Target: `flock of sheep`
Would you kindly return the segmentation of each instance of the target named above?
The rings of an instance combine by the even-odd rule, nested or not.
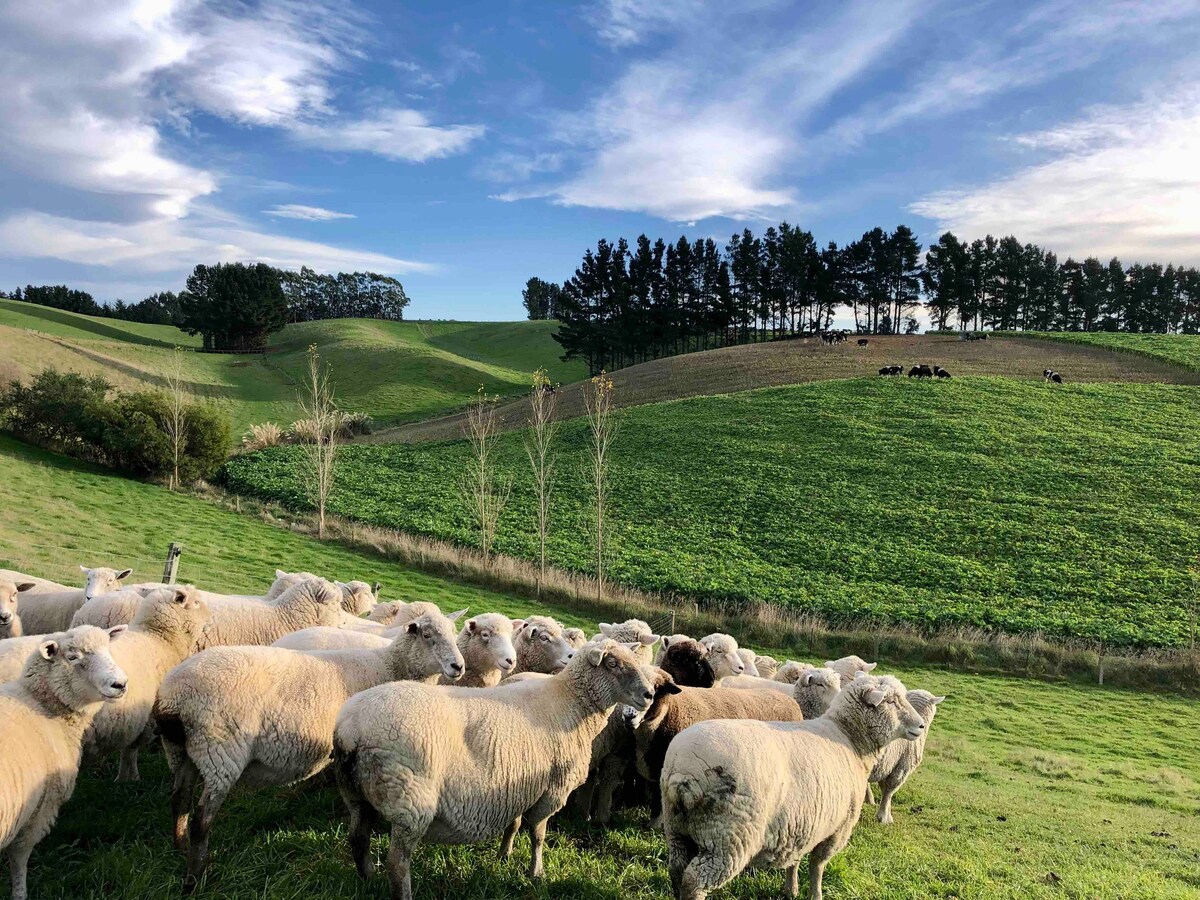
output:
[[[667,840],[671,881],[677,898],[700,900],[750,866],[785,867],[789,897],[798,893],[798,863],[808,855],[810,895],[820,900],[823,867],[848,841],[865,803],[874,803],[871,782],[882,786],[877,820],[890,824],[892,797],[918,765],[940,697],[905,686],[854,656],[814,666],[756,655],[727,634],[658,636],[641,620],[602,625],[592,639],[545,616],[443,614],[432,602],[378,602],[370,585],[281,571],[263,596],[216,594],[185,585],[122,585],[130,570],[84,569],[85,586],[74,588],[0,569],[0,825],[0,848],[7,851],[15,900],[26,900],[27,861],[73,791],[79,768],[105,755],[120,754],[118,782],[138,779],[138,750],[160,740],[172,772],[173,840],[186,859],[185,889],[195,888],[207,865],[209,836],[224,801],[234,789],[300,783],[331,767],[350,818],[349,846],[364,879],[374,872],[370,840],[376,827],[390,830],[387,870],[394,898],[411,898],[411,857],[418,843],[475,843],[499,838],[505,859],[521,826],[531,836],[530,878],[541,877],[547,823],[569,801],[591,822],[607,823],[617,791],[647,805]]]

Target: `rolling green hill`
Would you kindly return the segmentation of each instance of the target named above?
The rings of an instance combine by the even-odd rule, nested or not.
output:
[[[569,381],[583,376],[583,366],[560,362],[561,348],[552,340],[553,322],[492,323],[388,322],[373,320],[334,320],[290,325],[272,338],[266,355],[186,354],[185,375],[191,393],[214,402],[228,414],[237,436],[252,423],[272,421],[285,425],[296,418],[297,380],[302,376],[306,347],[315,343],[332,368],[341,404],[348,410],[368,412],[383,424],[418,420],[460,409],[481,385],[491,394],[510,395],[526,390],[532,370],[544,365],[556,380]],[[152,326],[84,316],[11,300],[0,300],[0,341],[14,349],[0,360],[0,378],[20,378],[47,366],[103,376],[124,388],[161,386],[175,346],[195,349],[199,340],[169,326]]]
[[[1188,900],[1200,884],[1200,832],[1195,826],[1200,778],[1200,719],[1195,700],[1078,685],[978,676],[948,669],[896,668],[883,658],[881,666],[908,684],[948,695],[933,726],[923,764],[897,797],[895,825],[878,826],[867,811],[849,846],[826,870],[827,897],[903,900],[938,897],[1122,900]],[[134,565],[136,578],[155,578],[168,541],[184,543],[179,576],[217,590],[250,591],[264,587],[277,566],[384,582],[384,597],[432,599],[445,609],[498,610],[514,615],[540,610],[593,632],[595,618],[433,578],[146,484],[138,483],[0,438],[0,564],[71,582],[76,563]],[[114,764],[85,770],[53,830],[33,852],[30,873],[31,896],[151,900],[178,895],[184,866],[169,837],[171,776],[161,754],[144,752],[140,783],[113,783]],[[387,896],[382,874],[365,887],[351,865],[343,808],[329,780],[319,778],[287,789],[237,790],[223,806],[212,835],[213,864],[194,897],[239,900],[306,896],[349,900]],[[579,898],[583,900],[667,899],[670,895],[663,841],[640,809],[621,812],[608,830],[562,814],[551,821],[544,882],[531,883],[523,876],[529,842],[520,836],[514,861],[500,861],[494,843],[462,847],[423,845],[413,859],[416,894],[482,900]],[[781,895],[782,872],[746,872],[720,893],[723,898],[742,900]],[[844,483],[833,499],[847,501]],[[626,423],[627,441],[638,423]]]
[[[1199,611],[1189,570],[1200,551],[1200,402],[1195,387],[1145,384],[1044,384],[1039,381],[978,377],[936,381],[852,379],[639,406],[625,411],[613,452],[610,574],[629,584],[734,603],[763,600],[836,619],[871,617],[920,625],[969,625],[1138,645],[1181,646],[1194,641]],[[473,541],[472,527],[454,488],[468,453],[462,441],[346,447],[334,511],[387,526],[462,542]],[[559,566],[590,571],[584,425],[576,419],[562,428],[550,558]],[[527,558],[533,557],[531,479],[519,432],[502,440],[498,465],[516,484],[499,528],[498,549]],[[281,448],[232,460],[225,470],[233,490],[300,505],[294,448]]]
[[[1070,332],[1023,332],[1019,334],[1023,338],[1100,348],[1113,351],[1136,354],[1150,359],[1162,361],[1193,371],[1200,372],[1200,335],[1137,334],[1097,332],[1080,333]]]

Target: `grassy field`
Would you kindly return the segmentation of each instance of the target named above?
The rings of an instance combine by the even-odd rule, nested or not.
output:
[[[811,611],[832,619],[871,617],[920,625],[966,624],[1139,645],[1184,646],[1192,641],[1200,612],[1190,568],[1200,550],[1200,407],[1194,388],[1170,385],[1072,384],[980,377],[938,382],[873,379],[834,381],[635,407],[624,412],[611,469],[610,575],[638,587],[731,601],[750,599]],[[454,489],[468,450],[462,442],[352,446],[345,449],[334,511],[374,523],[461,542],[472,542],[474,532]],[[575,420],[562,428],[550,558],[561,567],[591,571],[583,424]],[[508,434],[500,445],[499,464],[516,482],[499,530],[498,548],[509,554],[532,558],[533,494],[520,434]],[[282,448],[232,460],[225,471],[234,491],[303,505],[295,478],[295,450]]]
[[[491,394],[510,395],[525,390],[532,370],[545,365],[557,380],[571,381],[584,375],[581,365],[561,363],[559,346],[552,340],[553,324],[544,322],[491,323],[387,322],[372,320],[336,320],[290,325],[271,339],[268,354],[244,356],[186,353],[184,376],[192,393],[217,405],[230,419],[236,437],[251,424],[270,420],[285,425],[297,417],[296,396],[308,346],[315,343],[332,367],[341,403],[347,410],[368,412],[383,424],[427,418],[460,409],[481,385]],[[0,300],[0,340],[7,348],[0,365],[0,379],[22,378],[47,366],[90,374],[102,374],[122,388],[161,387],[176,345],[194,349],[200,342],[175,328],[99,319],[9,300]]]
[[[825,877],[829,900],[1060,898],[1171,900],[1200,897],[1200,713],[1194,701],[1091,687],[973,676],[933,669],[892,669],[909,684],[949,695],[932,730],[925,763],[897,799],[895,825],[886,828],[865,817],[846,852],[835,859]],[[153,486],[142,485],[0,438],[0,563],[67,579],[76,561],[137,563],[136,577],[155,577],[157,560],[168,540],[184,541],[181,576],[217,589],[250,590],[263,586],[276,566],[384,581],[387,597],[428,597],[448,609],[470,604],[473,611],[530,612],[535,604],[423,576]],[[30,886],[33,897],[150,900],[176,895],[183,865],[169,844],[168,774],[161,756],[154,754],[143,763],[140,784],[114,784],[112,765],[84,775],[53,832],[34,852]],[[361,884],[350,867],[343,814],[334,789],[320,782],[286,789],[236,794],[223,809],[213,833],[213,866],[196,896],[235,900],[387,897],[384,878]],[[551,825],[544,884],[530,885],[522,875],[529,847],[522,835],[511,865],[498,861],[495,843],[469,848],[423,847],[416,856],[414,882],[418,897],[661,900],[669,896],[663,841],[645,828],[645,813],[624,811],[608,831],[561,816]],[[747,900],[780,894],[781,872],[743,875],[718,896]],[[595,624],[575,610],[549,609],[566,622],[590,628]]]
[[[968,343],[947,335],[918,335],[910,336],[871,336],[865,348],[853,342],[828,347],[816,339],[784,341],[734,347],[664,358],[612,372],[617,405],[628,406],[738,392],[756,388],[835,379],[876,377],[880,367],[892,364],[941,364],[955,376],[995,376],[1040,381],[1047,366],[1063,373],[1069,382],[1171,383],[1200,384],[1200,371],[1190,371],[1167,360],[1112,352],[1102,347],[998,338]],[[452,415],[429,421],[415,421],[377,432],[368,440],[378,442],[454,439],[462,435],[462,415]],[[564,419],[580,416],[584,412],[581,385],[567,385],[558,391],[558,413]],[[503,428],[522,428],[529,417],[528,400],[518,399],[501,406],[499,414]]]
[[[1023,332],[1021,337],[1134,354],[1153,360],[1164,362],[1200,373],[1200,335],[1135,334],[1096,332],[1084,333],[1062,332],[1045,333]]]

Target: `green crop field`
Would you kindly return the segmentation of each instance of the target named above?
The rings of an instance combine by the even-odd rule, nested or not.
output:
[[[251,424],[270,420],[285,426],[297,417],[296,398],[308,346],[314,343],[333,369],[340,403],[347,410],[368,412],[382,424],[412,421],[459,410],[482,385],[489,394],[510,395],[526,390],[533,370],[544,365],[558,381],[572,381],[584,375],[581,364],[560,362],[561,348],[552,340],[553,322],[484,323],[390,322],[371,320],[334,320],[290,325],[272,338],[266,355],[185,354],[184,375],[190,392],[217,405],[229,418],[236,437]],[[91,374],[101,374],[122,388],[161,387],[176,345],[194,349],[200,341],[174,328],[100,319],[10,300],[0,300],[0,339],[6,346],[5,358],[0,360],[0,378],[21,378],[48,366]]]
[[[966,624],[1135,645],[1185,646],[1194,639],[1199,602],[1190,569],[1200,549],[1200,400],[1194,387],[1157,384],[1044,384],[1039,381],[976,377],[941,382],[871,379],[832,381],[634,407],[624,412],[611,466],[610,574],[635,586],[735,601],[753,599],[818,613],[833,619],[866,617],[925,625]],[[340,514],[413,532],[469,543],[474,535],[455,488],[468,451],[462,442],[351,446],[345,449],[333,509]],[[591,571],[583,424],[576,419],[561,430],[550,557],[559,566]],[[507,553],[532,558],[533,492],[519,432],[501,441],[498,465],[516,481],[499,527],[498,548]],[[226,468],[233,490],[300,506],[294,447],[235,458]]]
[[[1095,332],[1082,333],[1068,332],[1022,332],[1017,334],[1023,338],[1072,344],[1130,353],[1169,363],[1194,371],[1200,371],[1200,335],[1147,334]]]
[[[975,676],[936,669],[897,669],[881,662],[909,684],[949,695],[934,724],[924,764],[897,798],[895,826],[879,826],[866,814],[846,851],[826,871],[826,896],[831,899],[923,900],[927,898],[1088,898],[1092,900],[1179,900],[1200,896],[1200,714],[1194,701],[1093,687]],[[171,539],[185,544],[180,575],[214,589],[251,590],[265,586],[276,566],[384,581],[386,597],[427,597],[449,608],[529,613],[533,603],[416,574],[374,557],[358,555],[154,486],[141,484],[0,437],[0,564],[70,581],[76,562],[135,564],[137,577],[157,577],[157,560]],[[113,764],[85,773],[54,829],[33,853],[30,884],[32,897],[154,900],[177,895],[183,867],[169,840],[169,774],[160,754],[150,753],[137,784],[116,784]],[[195,896],[239,900],[310,897],[386,898],[386,879],[359,883],[350,862],[340,801],[327,780],[320,778],[308,785],[235,794],[222,810],[212,836],[213,865]],[[422,847],[414,860],[414,884],[418,897],[662,900],[669,896],[664,844],[647,826],[644,810],[620,811],[611,830],[590,826],[565,813],[551,823],[544,882],[534,887],[522,876],[529,845],[522,835],[511,864],[497,860],[497,841],[474,847]],[[744,874],[719,896],[747,900],[780,894],[783,875],[771,871]],[[595,627],[575,610],[550,608],[565,623]]]

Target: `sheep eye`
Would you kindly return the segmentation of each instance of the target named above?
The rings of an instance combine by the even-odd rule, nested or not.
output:
[[[81,658],[81,654],[75,652],[71,652],[66,655],[67,660],[71,662],[76,662]]]
[[[541,641],[547,642],[550,640],[549,635],[544,633],[541,637]]]
[[[610,658],[607,664],[610,668],[617,668],[619,664],[617,660]]]

